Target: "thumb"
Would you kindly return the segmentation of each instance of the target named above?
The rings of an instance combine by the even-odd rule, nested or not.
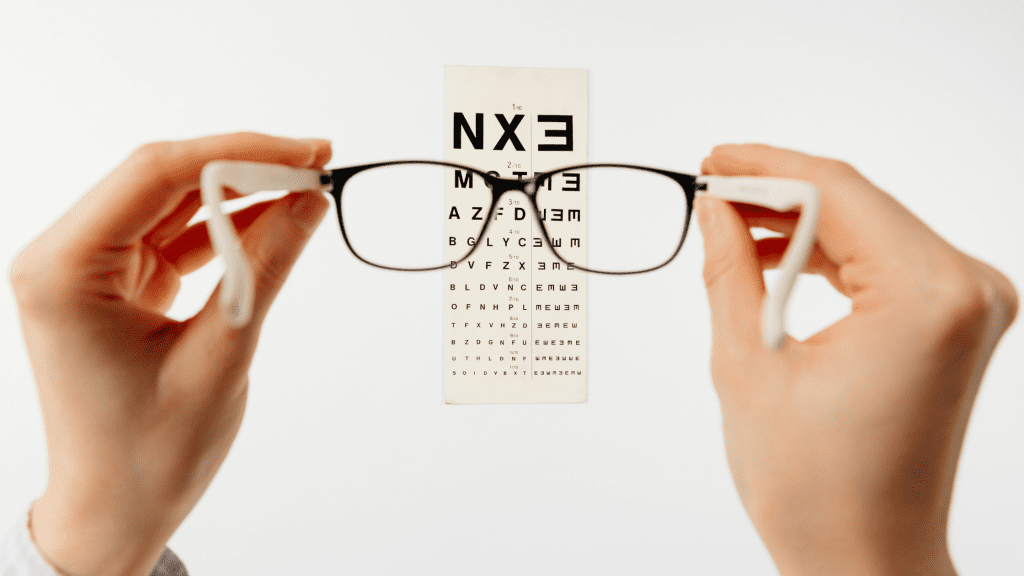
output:
[[[754,241],[745,222],[735,209],[724,200],[703,194],[696,202],[698,224],[704,237],[705,261],[703,273],[711,311],[712,331],[712,355],[721,359],[723,354],[727,357],[738,356],[735,361],[761,351],[760,322],[760,311],[765,292],[764,280]]]
[[[330,202],[320,193],[299,192],[291,194],[280,200],[257,219],[242,235],[243,250],[249,255],[255,283],[255,299],[251,324],[258,330],[270,307],[279,292],[298,257],[328,209]]]
[[[246,385],[249,366],[254,355],[262,324],[271,305],[304,247],[331,203],[320,193],[298,192],[277,200],[246,228],[242,235],[242,245],[250,260],[255,282],[254,307],[251,322],[240,328],[233,328],[219,306],[219,286],[213,293],[202,310],[186,323],[179,348],[180,357],[188,368],[204,373],[203,380],[219,392],[218,398],[233,398],[237,395],[223,393],[227,391],[238,390]],[[185,380],[189,389],[193,392],[195,382]]]
[[[309,192],[296,192],[276,201],[245,229],[241,236],[243,250],[248,256],[254,280],[254,300],[252,317],[246,325],[240,328],[232,328],[219,306],[219,287],[211,296],[207,304],[192,321],[194,332],[206,334],[200,340],[222,340],[226,338],[236,342],[246,342],[245,346],[254,348],[263,320],[304,247],[331,204],[322,194]]]

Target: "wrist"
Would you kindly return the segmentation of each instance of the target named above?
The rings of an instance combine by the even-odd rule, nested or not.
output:
[[[40,554],[57,573],[66,576],[114,575],[121,576],[148,576],[158,561],[168,538],[156,523],[147,522],[123,507],[105,507],[93,505],[76,505],[47,493],[34,503],[28,512],[28,533]]]

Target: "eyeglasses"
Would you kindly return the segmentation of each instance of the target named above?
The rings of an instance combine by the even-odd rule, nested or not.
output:
[[[202,198],[210,213],[209,228],[213,247],[224,258],[225,274],[220,293],[220,306],[234,326],[246,325],[251,317],[254,294],[253,275],[236,231],[221,209],[224,185],[243,195],[269,190],[297,190],[326,192],[333,196],[343,239],[354,256],[368,265],[390,270],[425,271],[457,267],[478,249],[490,228],[511,226],[519,246],[546,247],[569,269],[612,275],[647,273],[667,265],[679,252],[687,234],[696,194],[708,193],[732,202],[763,206],[783,213],[800,207],[799,221],[781,262],[779,280],[762,305],[762,337],[767,348],[776,349],[785,335],[784,312],[797,276],[806,263],[813,244],[819,209],[819,191],[808,182],[774,178],[699,176],[628,164],[591,164],[572,166],[530,175],[516,171],[514,179],[452,163],[424,160],[406,160],[321,170],[239,161],[215,161],[204,166],[201,179]],[[527,221],[530,212],[540,228],[540,238],[532,239],[515,224]],[[508,191],[525,195],[528,206],[513,197],[503,198]],[[452,205],[446,208],[446,194]]]

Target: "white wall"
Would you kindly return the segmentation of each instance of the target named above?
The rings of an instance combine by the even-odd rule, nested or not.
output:
[[[716,143],[760,141],[846,159],[956,245],[995,264],[1024,287],[1019,218],[1024,209],[1020,171],[1024,157],[1024,16],[1020,2],[772,2],[590,2],[573,9],[551,1],[354,3],[309,2],[75,3],[6,2],[0,8],[0,159],[4,188],[0,222],[0,261],[6,270],[17,251],[142,142],[246,129],[291,136],[333,138],[335,166],[381,159],[442,157],[443,64],[580,67],[590,69],[590,160],[640,163],[693,172]],[[775,570],[737,498],[724,458],[717,401],[708,376],[709,318],[701,279],[702,245],[696,232],[678,259],[659,273],[632,278],[591,277],[589,287],[589,402],[583,405],[447,406],[441,399],[442,276],[387,273],[361,265],[346,251],[335,223],[326,219],[295,269],[268,320],[252,371],[248,414],[232,452],[209,491],[170,542],[195,574],[342,573],[363,574],[764,574]],[[968,430],[954,497],[950,532],[953,557],[963,574],[1009,574],[1024,563],[1024,450],[1022,329],[1018,321],[992,360]],[[45,485],[45,450],[40,414],[9,288],[5,281],[0,306],[0,525],[14,520]],[[847,303],[822,282],[802,280],[790,321],[796,335],[805,336],[845,313]],[[215,263],[189,279],[173,313],[183,318],[198,308],[218,278]]]

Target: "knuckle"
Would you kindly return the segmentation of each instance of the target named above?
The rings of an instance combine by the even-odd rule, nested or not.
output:
[[[982,295],[982,311],[985,317],[999,321],[1001,329],[1005,330],[1015,320],[1019,307],[1019,296],[1013,285],[1007,277],[997,270],[983,262],[977,261]]]
[[[27,248],[16,255],[11,265],[8,273],[8,277],[14,297],[19,304],[23,303],[32,292],[33,278],[31,257],[27,255],[28,250]]]
[[[862,178],[861,174],[849,163],[841,160],[826,158],[815,158],[809,161],[813,163],[814,171],[824,178],[839,181]]]
[[[8,276],[12,292],[19,309],[23,314],[36,315],[45,311],[54,309],[58,302],[66,299],[63,295],[68,282],[60,276],[58,267],[45,265],[48,260],[60,260],[56,258],[49,258],[40,252],[45,248],[37,241],[24,248],[13,260]]]
[[[223,141],[225,146],[235,148],[242,150],[256,150],[266,145],[267,137],[255,131],[239,131],[225,135]]]
[[[949,266],[933,278],[926,302],[932,311],[931,316],[939,333],[946,334],[963,330],[980,332],[997,306],[997,297],[992,285],[967,262],[958,258],[951,261]]]
[[[860,174],[858,170],[848,162],[841,160],[832,160],[831,163],[833,171],[842,176],[859,176]]]
[[[244,141],[250,141],[260,139],[263,135],[257,132],[253,131],[239,131],[232,134],[232,138]]]
[[[183,148],[180,142],[170,141],[154,141],[142,145],[132,152],[126,163],[132,171],[137,173],[144,181],[158,189],[173,188],[181,174],[189,170],[194,162]]]
[[[166,163],[171,153],[173,145],[172,142],[160,141],[146,143],[140,146],[133,151],[129,158],[132,163],[140,168],[151,169],[161,166]]]
[[[1004,276],[1001,278],[1005,281],[1003,287],[999,292],[1001,299],[1006,311],[1006,321],[1008,326],[1015,320],[1019,310],[1019,295],[1012,283]]]
[[[1009,326],[1016,318],[1019,308],[1019,295],[1011,281],[1002,273],[987,263],[975,260],[981,274],[985,282],[989,307],[993,312],[997,311],[1003,315],[1004,328]]]

